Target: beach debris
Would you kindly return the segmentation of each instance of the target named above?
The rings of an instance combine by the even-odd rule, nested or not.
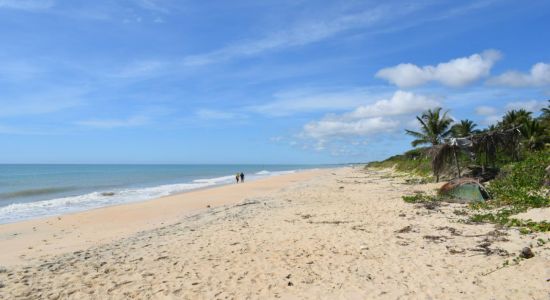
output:
[[[366,232],[371,232],[365,228],[366,224],[360,224],[358,225],[354,225],[350,228],[353,230],[363,231]]]
[[[520,257],[523,258],[528,259],[534,257],[534,253],[532,251],[530,247],[525,247],[521,250],[520,255]]]
[[[475,247],[477,248],[470,248],[468,249],[469,251],[480,252],[488,256],[494,254],[496,254],[500,256],[509,256],[509,252],[505,250],[497,247],[498,248],[490,248],[491,244],[492,246],[492,241],[488,238],[487,237],[481,241],[482,242]]]
[[[442,226],[435,228],[438,230],[445,230],[449,231],[450,234],[454,236],[460,236],[461,234],[462,233],[458,230],[452,227],[448,226]]]
[[[259,204],[261,202],[257,200],[248,200],[248,199],[243,202],[235,205],[237,206],[237,207],[249,205]]]
[[[428,201],[430,202],[425,202],[417,203],[415,206],[415,207],[420,208],[424,208],[428,210],[435,210],[441,206],[441,203],[437,201]]]
[[[395,243],[401,246],[408,246],[409,244],[408,242],[404,241],[398,241]]]
[[[467,211],[464,209],[456,209],[452,212],[456,215],[460,216],[464,216],[468,215],[468,211]]]
[[[424,235],[423,238],[435,243],[440,243],[445,242],[448,238],[444,236],[428,235]]]
[[[205,207],[210,208],[211,208],[211,205],[209,204]]]
[[[458,246],[446,246],[447,249],[450,254],[461,254],[465,252],[465,249],[457,247]]]
[[[0,284],[0,288],[4,288],[5,286],[1,281]]]
[[[329,224],[336,225],[348,223],[352,223],[349,221],[333,220],[335,221],[318,221],[316,222],[312,221],[308,221],[309,224]]]
[[[5,273],[7,273],[7,269],[4,267],[0,266],[0,274]]]
[[[113,192],[102,192],[101,195],[104,196],[113,196],[116,194]]]
[[[314,216],[310,214],[297,214],[303,219],[308,219]]]
[[[412,231],[413,229],[414,228],[410,225],[408,225],[398,230],[394,231],[396,233],[408,233]]]
[[[439,189],[438,193],[442,198],[444,200],[450,202],[464,203],[477,202],[482,202],[490,198],[483,185],[474,179],[468,178],[459,178],[450,181],[446,183]]]

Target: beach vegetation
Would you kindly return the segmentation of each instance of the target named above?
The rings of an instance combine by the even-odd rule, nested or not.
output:
[[[377,161],[368,163],[366,167],[377,168],[393,168],[397,171],[407,173],[424,178],[428,178],[431,177],[431,171],[430,160],[427,152],[428,148],[419,148],[408,151],[401,155],[396,155],[389,158],[383,161]]]
[[[429,195],[423,192],[417,192],[412,195],[408,195],[402,196],[402,198],[405,202],[410,203],[422,203],[438,201],[438,200],[435,196]]]
[[[523,109],[508,111],[501,120],[485,129],[479,130],[473,121],[466,119],[455,124],[441,108],[429,110],[418,116],[419,131],[406,130],[406,134],[415,138],[411,143],[413,147],[426,144],[430,147],[420,147],[392,157],[380,162],[371,162],[366,166],[383,168],[392,167],[396,170],[424,176],[433,179],[444,173],[448,178],[456,166],[458,176],[482,176],[484,172],[492,171],[493,175],[483,181],[491,199],[481,202],[473,202],[468,205],[468,212],[461,210],[456,214],[465,216],[466,222],[477,223],[492,223],[510,227],[516,227],[522,233],[550,231],[550,221],[537,222],[513,217],[532,208],[550,207],[550,175],[547,168],[550,164],[550,99],[549,105],[542,109],[538,117]],[[416,194],[403,196],[404,201],[410,203],[423,203],[439,201],[436,196],[431,196],[424,193],[414,193]],[[449,137],[462,138],[466,137],[474,143],[469,155],[458,146],[446,142]],[[464,172],[460,174],[459,164]]]
[[[546,184],[549,179],[546,170],[547,166],[550,166],[550,150],[544,150],[526,153],[524,159],[518,162],[510,163],[502,167],[501,174],[487,185],[487,189],[492,196],[492,200],[481,203],[474,203],[470,204],[470,208],[479,212],[470,217],[470,222],[484,222],[500,224],[500,225],[519,228],[521,233],[528,233],[536,231],[550,231],[550,222],[545,221],[539,222],[521,220],[512,217],[517,214],[526,211],[530,208],[535,208],[550,207],[550,193],[549,186]]]

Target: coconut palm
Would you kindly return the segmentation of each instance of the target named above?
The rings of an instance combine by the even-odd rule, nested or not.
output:
[[[524,109],[519,109],[517,110],[511,110],[507,112],[504,116],[502,120],[499,124],[499,127],[507,129],[519,126],[527,122],[530,122],[532,119],[531,115],[532,113]]]
[[[548,136],[545,133],[545,129],[539,121],[534,119],[524,123],[520,131],[525,139],[525,145],[527,149],[532,150],[538,150],[544,148],[544,143],[548,140]]]
[[[420,131],[418,132],[410,130],[405,130],[407,134],[417,138],[412,141],[412,146],[415,147],[419,145],[426,144],[437,145],[441,143],[443,139],[449,136],[451,132],[449,128],[453,120],[447,116],[447,112],[441,113],[442,108],[439,107],[432,110],[428,110],[421,115],[416,117],[420,124]]]
[[[473,128],[477,127],[477,123],[476,125],[473,121],[466,119],[465,120],[461,120],[460,123],[456,124],[451,127],[452,135],[455,137],[466,137],[474,134],[480,131]]]
[[[546,128],[547,134],[550,134],[550,100],[548,100],[549,104],[548,103],[547,107],[541,109],[541,114],[538,119],[540,120],[542,126]]]
[[[541,117],[542,118],[550,119],[550,100],[548,100],[549,104],[548,103],[547,107],[541,109],[542,114]]]

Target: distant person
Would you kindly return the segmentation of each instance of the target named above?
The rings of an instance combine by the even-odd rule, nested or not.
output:
[[[245,176],[243,172],[241,172],[240,175],[240,179],[241,183],[244,183],[244,180]]]
[[[237,173],[235,177],[236,179],[236,183],[239,183],[239,179],[241,175],[238,173]]]

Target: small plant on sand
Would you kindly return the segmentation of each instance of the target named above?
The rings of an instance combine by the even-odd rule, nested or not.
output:
[[[405,202],[410,203],[418,203],[433,202],[439,200],[435,197],[430,195],[428,195],[423,192],[416,192],[415,194],[402,196],[402,198]]]

